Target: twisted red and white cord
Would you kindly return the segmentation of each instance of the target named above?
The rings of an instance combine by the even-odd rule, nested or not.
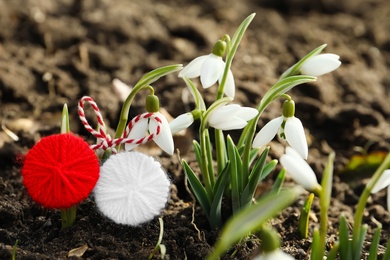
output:
[[[161,132],[162,122],[160,118],[156,114],[149,112],[142,114],[138,115],[129,122],[124,131],[123,135],[119,138],[113,139],[108,135],[105,132],[106,127],[102,116],[98,107],[96,103],[92,98],[88,96],[83,96],[80,100],[78,104],[78,114],[80,119],[86,130],[102,142],[97,144],[91,145],[91,149],[100,149],[100,148],[105,150],[109,148],[115,153],[117,153],[115,146],[126,143],[131,144],[137,144],[137,145],[146,143],[154,138]],[[134,125],[142,119],[156,120],[157,124],[155,131],[144,137],[136,139],[130,138],[127,137]],[[85,116],[84,109],[84,105],[85,101],[89,103],[93,109],[97,118],[98,124],[98,131],[94,130],[88,122]]]

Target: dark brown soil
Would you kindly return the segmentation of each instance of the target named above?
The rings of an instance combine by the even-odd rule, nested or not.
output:
[[[237,89],[236,102],[253,107],[282,72],[312,49],[324,43],[328,44],[326,51],[339,54],[343,64],[338,70],[319,79],[317,83],[297,87],[291,93],[297,105],[296,116],[302,120],[310,141],[309,162],[320,176],[328,153],[336,150],[336,175],[330,212],[329,247],[336,240],[339,217],[342,212],[352,222],[354,207],[370,172],[341,173],[352,154],[360,153],[357,148],[366,148],[370,151],[389,151],[390,130],[390,3],[386,0],[315,0],[262,0],[218,0],[190,1],[115,0],[70,0],[48,1],[0,0],[0,122],[19,136],[19,141],[13,141],[4,131],[0,131],[0,259],[10,259],[13,245],[18,241],[16,256],[20,259],[43,259],[66,258],[70,250],[86,245],[87,249],[81,257],[92,259],[146,259],[157,242],[159,231],[158,219],[137,228],[118,225],[106,219],[97,210],[92,199],[87,199],[79,205],[76,225],[69,230],[61,230],[60,212],[46,210],[32,202],[22,184],[20,172],[23,155],[43,136],[58,132],[62,105],[67,102],[70,110],[72,131],[92,140],[77,118],[77,100],[84,95],[92,96],[98,103],[109,126],[115,128],[122,102],[112,93],[111,82],[114,77],[134,85],[144,73],[164,65],[180,63],[185,64],[194,57],[210,52],[214,42],[226,33],[231,35],[242,20],[253,11],[257,13],[244,38],[233,63]],[[204,259],[216,241],[219,233],[210,229],[199,207],[195,207],[195,222],[200,232],[191,224],[193,200],[185,188],[183,175],[177,156],[170,158],[162,153],[161,160],[173,181],[171,197],[166,211],[162,214],[165,226],[163,242],[167,248],[167,259]],[[311,239],[300,239],[296,228],[298,217],[305,195],[271,221],[283,238],[283,250],[299,259],[308,259]],[[187,109],[179,97],[186,85],[174,75],[170,75],[154,84],[163,106],[175,117]],[[385,209],[386,197],[383,190],[369,201],[364,221],[370,226],[366,246],[369,246],[371,234],[377,220],[383,224],[383,232],[378,255],[383,254],[385,244],[389,237],[390,215]],[[235,256],[227,255],[223,259],[248,259],[257,254],[258,242],[255,238],[238,247]],[[280,104],[275,103],[265,113],[259,126],[280,114]],[[277,159],[283,152],[283,144],[273,142],[271,156]],[[191,150],[184,146],[180,155],[190,161],[194,160]],[[143,101],[142,97],[136,99],[132,114],[136,113]],[[318,207],[316,203],[311,228],[317,225]],[[204,93],[210,93],[209,102],[216,92],[214,88]]]

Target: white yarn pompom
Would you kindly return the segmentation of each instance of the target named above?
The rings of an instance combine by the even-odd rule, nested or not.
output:
[[[160,163],[156,161],[151,157],[138,152],[124,152],[111,155],[107,161],[101,166],[100,177],[94,189],[94,195],[97,206],[103,214],[118,224],[123,224],[135,226],[153,219],[165,206],[168,199],[170,182]]]

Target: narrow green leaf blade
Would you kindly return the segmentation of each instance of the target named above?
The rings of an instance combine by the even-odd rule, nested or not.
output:
[[[67,104],[64,104],[62,112],[61,123],[61,127],[60,132],[63,133],[70,133],[70,129],[69,116]]]
[[[318,228],[315,228],[313,232],[313,241],[311,247],[311,255],[310,259],[317,260],[322,259],[323,251],[323,250],[320,245],[320,233]]]
[[[202,208],[206,214],[209,219],[210,209],[211,205],[210,204],[206,190],[199,180],[198,178],[193,171],[189,166],[185,160],[182,160],[182,163],[184,171],[187,177],[194,194]]]
[[[382,225],[379,223],[378,227],[377,227],[373,236],[373,238],[370,246],[369,255],[367,259],[368,260],[376,260],[377,258],[378,249],[380,238],[381,231],[382,229]]]
[[[233,213],[237,212],[241,207],[240,198],[240,192],[241,180],[238,174],[237,167],[239,163],[237,160],[237,150],[230,136],[227,136],[227,142],[228,160],[230,161],[230,165],[231,187]]]
[[[339,242],[335,242],[333,245],[333,246],[329,252],[327,257],[326,260],[334,260],[336,259],[339,248]]]
[[[174,72],[181,70],[184,66],[181,64],[176,64],[174,65],[170,65],[159,68],[158,68],[147,73],[140,79],[134,87],[133,89],[135,89],[139,87],[140,86],[146,86],[151,84],[156,81],[160,78]]]
[[[361,254],[363,246],[364,238],[365,240],[366,233],[368,229],[368,225],[366,224],[364,224],[361,229],[359,235],[355,250],[354,253],[354,259],[356,260],[360,260],[361,258]]]
[[[251,202],[257,186],[259,182],[259,181],[262,177],[263,170],[265,165],[269,150],[269,147],[267,147],[256,161],[255,165],[250,174],[249,179],[247,184],[243,190],[241,197],[241,204],[243,205],[247,205]]]
[[[273,185],[272,186],[271,192],[278,193],[281,191],[285,178],[286,174],[286,170],[284,169],[282,169],[279,173]]]
[[[345,259],[347,260],[352,259],[351,245],[351,241],[349,239],[349,235],[348,226],[346,218],[344,214],[342,214],[340,218],[339,229],[339,241],[340,247],[339,251],[340,257],[341,259]]]
[[[389,239],[386,245],[386,249],[382,259],[390,259],[390,239]]]
[[[299,219],[299,230],[301,238],[305,239],[308,237],[309,217],[310,212],[312,204],[314,198],[314,194],[312,192],[308,197],[303,206]]]
[[[225,168],[219,175],[214,187],[214,196],[213,200],[211,204],[210,217],[211,226],[217,227],[221,227],[222,223],[221,208],[221,204],[224,192],[226,187],[229,183],[230,177],[229,172],[230,168],[230,164],[228,161],[225,167]]]
[[[293,188],[284,190],[277,194],[269,194],[261,198],[258,203],[250,207],[245,208],[227,221],[221,232],[221,235],[214,248],[215,248],[211,255],[207,259],[212,260],[217,259],[235,243],[245,236],[261,227],[267,221],[281,210],[285,208],[296,200],[296,199],[303,190],[297,186]]]

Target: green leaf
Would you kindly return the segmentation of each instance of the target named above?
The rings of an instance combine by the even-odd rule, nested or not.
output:
[[[288,69],[281,75],[280,80],[290,76],[292,76],[300,73],[300,69],[303,63],[308,59],[320,53],[327,45],[328,44],[323,44],[315,49],[305,56],[299,61],[291,67]]]
[[[301,211],[301,213],[299,219],[299,230],[301,238],[305,239],[308,237],[309,217],[311,215],[309,215],[314,197],[314,195],[312,192],[308,197]]]
[[[203,164],[202,160],[200,144],[195,140],[193,140],[193,146],[196,158],[197,161],[200,169],[203,169],[202,164]]]
[[[189,78],[185,77],[183,77],[184,80],[189,90],[194,98],[196,106],[196,108],[201,110],[202,111],[206,110],[206,107],[202,96],[199,91],[195,85]]]
[[[206,155],[208,163],[207,162],[208,170],[208,174],[210,178],[210,182],[212,188],[213,187],[215,182],[214,168],[213,163],[212,151],[212,147],[211,143],[208,129],[205,129],[205,133],[206,147],[207,154]]]
[[[361,254],[363,246],[364,238],[365,240],[366,233],[368,229],[368,225],[366,224],[364,224],[361,228],[358,239],[357,243],[354,245],[358,246],[354,249],[357,250],[353,252],[354,254],[354,259],[356,260],[360,260],[361,258]]]
[[[216,244],[212,253],[207,259],[212,260],[217,259],[235,243],[236,243],[245,236],[257,230],[276,214],[281,210],[292,204],[303,190],[297,186],[293,188],[284,190],[277,194],[269,194],[261,198],[257,203],[250,207],[246,207],[240,211],[234,216],[228,220],[223,228],[219,239]]]
[[[211,226],[216,227],[221,227],[222,223],[221,210],[221,204],[224,192],[226,187],[229,183],[230,177],[229,172],[230,168],[230,164],[228,161],[227,163],[224,170],[220,173],[214,187],[214,196],[213,200],[211,204],[210,219]]]
[[[344,214],[342,214],[340,218],[339,229],[339,238],[340,250],[339,248],[340,259],[343,259],[348,260],[352,259],[351,248],[352,245],[350,240],[349,239],[349,235],[348,226],[346,218]]]
[[[64,104],[62,112],[61,127],[60,132],[63,133],[70,133],[70,129],[69,116],[67,104]]]
[[[382,259],[390,259],[390,239],[389,239],[386,245],[386,249]]]
[[[199,180],[198,178],[193,171],[189,166],[185,160],[182,160],[182,163],[184,171],[187,177],[194,194],[197,199],[197,200],[206,214],[209,219],[209,216],[211,207],[206,190]]]
[[[282,169],[279,173],[273,185],[272,186],[271,192],[279,193],[281,190],[285,179],[286,173],[285,169]]]
[[[146,86],[151,84],[156,81],[160,78],[169,74],[180,70],[183,68],[182,64],[177,64],[173,65],[170,65],[159,68],[158,68],[147,73],[140,79],[134,87],[133,89],[135,89],[141,86]]]
[[[320,233],[318,228],[315,228],[313,232],[313,239],[311,247],[311,255],[310,259],[317,260],[322,259],[324,252],[320,245]]]
[[[259,158],[258,158],[250,175],[249,178],[248,182],[243,191],[241,197],[241,204],[244,206],[249,205],[251,202],[257,186],[259,182],[259,181],[262,177],[262,175],[266,160],[268,155],[269,150],[268,146],[262,153]]]
[[[299,75],[295,76],[291,76],[283,79],[279,81],[267,91],[260,103],[259,107],[266,107],[274,100],[278,97],[290,90],[294,87],[298,85],[310,82],[316,81],[316,77],[309,76],[305,75]]]
[[[375,260],[377,259],[378,247],[380,239],[381,229],[382,231],[382,225],[379,223],[378,227],[377,227],[373,236],[373,237],[370,248],[369,252],[369,256],[368,256],[367,260]]]
[[[327,256],[326,260],[334,260],[336,259],[339,248],[339,242],[335,242],[333,245],[333,246],[329,252]]]
[[[242,185],[238,170],[239,161],[236,160],[240,158],[238,152],[230,136],[227,136],[227,144],[228,158],[230,162],[231,187],[233,213],[235,213],[241,208],[240,197],[241,192],[240,188]]]

